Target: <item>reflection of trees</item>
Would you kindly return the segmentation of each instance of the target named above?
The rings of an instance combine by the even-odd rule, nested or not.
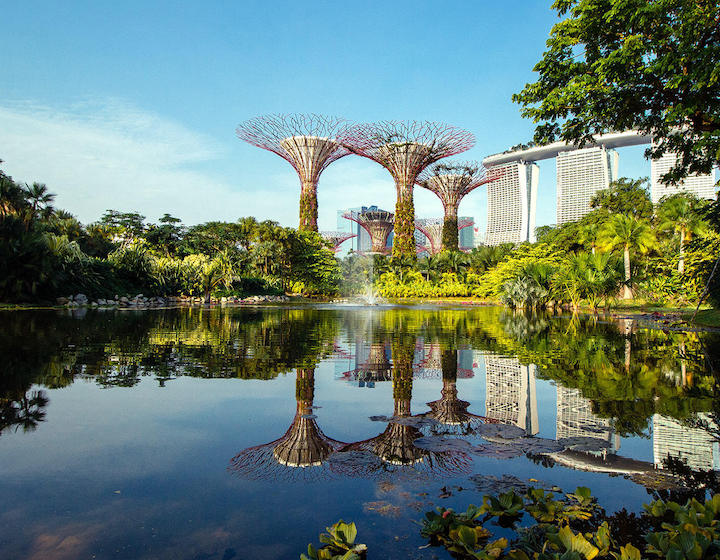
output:
[[[441,399],[427,403],[431,410],[426,415],[438,422],[439,426],[432,426],[431,431],[435,433],[444,433],[448,432],[464,434],[471,433],[473,428],[485,422],[484,418],[473,414],[467,411],[470,403],[458,398],[457,384],[458,364],[458,349],[442,350],[441,360],[442,376],[442,382]]]
[[[283,436],[268,443],[248,448],[242,451],[231,460],[229,470],[244,477],[253,479],[314,480],[320,479],[330,474],[326,461],[335,450],[344,444],[324,435],[317,423],[313,410],[314,386],[314,368],[298,368],[296,384],[296,412],[292,423]]]
[[[13,395],[5,394],[0,397],[0,433],[8,429],[14,428],[15,432],[20,429],[25,432],[34,431],[39,423],[43,421],[46,413],[45,408],[49,401],[44,391],[40,390],[28,391]]]
[[[472,459],[466,454],[459,451],[430,451],[416,447],[413,442],[423,435],[420,430],[412,421],[411,405],[413,378],[413,363],[415,348],[415,337],[406,334],[400,321],[392,345],[392,372],[394,408],[394,415],[384,431],[376,437],[346,445],[340,452],[360,452],[380,460],[362,462],[363,470],[354,468],[351,462],[341,463],[341,468],[347,468],[349,474],[357,474],[375,476],[391,473],[435,475],[468,472]]]

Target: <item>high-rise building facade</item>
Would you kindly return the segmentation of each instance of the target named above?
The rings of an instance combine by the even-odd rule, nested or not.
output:
[[[519,161],[508,163],[494,167],[502,172],[498,179],[487,183],[488,201],[488,222],[485,243],[489,245],[498,245],[504,243],[520,243],[526,241],[534,241],[535,221],[539,168],[537,164]]]
[[[557,174],[557,223],[561,224],[575,221],[592,211],[590,204],[592,198],[598,191],[609,188],[609,183],[617,179],[618,163],[618,156],[616,151],[602,146],[593,147],[559,153],[556,158]]]
[[[653,452],[655,465],[659,468],[665,468],[664,461],[669,457],[685,461],[690,468],[697,470],[720,470],[720,451],[718,447],[718,442],[708,431],[695,427],[685,426],[675,419],[655,414],[652,419],[653,435]],[[700,415],[700,418],[712,425],[707,415]]]
[[[529,436],[539,433],[539,428],[535,376],[535,364],[523,365],[515,358],[492,356],[484,356],[486,373],[486,408],[485,415],[489,418],[503,422],[513,424],[525,430]]]
[[[715,199],[716,193],[715,182],[715,173],[698,175],[694,174],[689,176],[676,186],[674,185],[666,185],[660,182],[661,176],[666,173],[675,165],[677,158],[674,153],[667,153],[657,160],[651,160],[651,198],[653,203],[657,204],[662,197],[684,191],[693,193],[700,198],[709,199]]]

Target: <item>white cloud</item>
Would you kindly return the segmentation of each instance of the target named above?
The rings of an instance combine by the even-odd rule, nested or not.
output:
[[[153,221],[166,212],[179,217],[187,224],[216,220],[234,220],[241,216],[253,215],[260,219],[273,219],[284,225],[297,226],[298,217],[299,181],[292,167],[279,157],[231,138],[222,141],[188,128],[181,123],[140,109],[116,99],[80,103],[59,109],[26,102],[0,105],[0,158],[5,171],[19,181],[46,183],[51,192],[57,193],[56,205],[75,214],[85,223],[97,220],[107,208],[140,212]],[[372,204],[395,211],[395,188],[389,173],[378,164],[363,158],[348,156],[332,164],[322,174],[318,192],[320,230],[332,230],[337,228],[337,210]],[[442,216],[442,205],[432,193],[416,189],[416,212],[419,217]],[[461,207],[461,213],[477,216],[479,196],[474,192]]]
[[[74,213],[84,222],[95,221],[108,207],[125,211],[136,210],[154,219],[166,211],[179,216],[188,224],[217,219],[233,220],[240,216],[256,213],[262,217],[282,218],[282,211],[262,212],[268,197],[259,192],[241,191],[218,173],[207,171],[203,168],[230,155],[229,148],[210,137],[190,130],[181,124],[113,100],[101,103],[87,103],[60,110],[27,103],[0,107],[0,157],[4,160],[3,169],[17,180],[43,182],[58,195],[55,204]]]

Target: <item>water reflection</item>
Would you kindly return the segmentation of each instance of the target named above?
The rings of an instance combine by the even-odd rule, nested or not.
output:
[[[324,479],[329,473],[326,461],[332,453],[345,444],[327,437],[318,426],[317,417],[313,412],[315,368],[298,368],[296,374],[296,413],[290,426],[283,436],[278,439],[268,443],[251,447],[242,451],[232,459],[229,469],[236,474],[253,479],[267,478],[273,480],[299,480],[306,481]]]
[[[105,388],[133,388],[145,377],[153,377],[161,387],[179,377],[267,379],[294,372],[297,376],[296,413],[284,437],[238,454],[231,467],[244,476],[314,477],[409,470],[442,473],[468,471],[474,455],[511,457],[523,452],[580,469],[627,473],[662,469],[667,457],[681,457],[695,469],[719,468],[717,439],[720,399],[718,367],[720,348],[719,334],[654,329],[626,318],[564,317],[505,312],[499,309],[393,309],[372,311],[300,309],[161,310],[141,313],[90,311],[82,318],[67,314],[23,312],[0,315],[0,349],[6,372],[0,379],[0,433],[31,430],[41,424],[52,403],[52,390],[83,379]],[[312,409],[316,367],[328,359],[336,362],[337,379],[371,390],[379,383],[392,383],[393,413],[374,420],[386,422],[385,430],[364,441],[340,442],[324,434]],[[652,459],[624,465],[622,438],[652,437]],[[549,380],[556,385],[554,426],[542,426],[536,384]],[[438,380],[439,397],[412,413],[413,380]],[[457,380],[469,380],[484,373],[485,395],[463,395]],[[479,437],[467,447],[448,443],[414,443],[421,437]],[[333,418],[326,418],[325,432],[333,433]]]

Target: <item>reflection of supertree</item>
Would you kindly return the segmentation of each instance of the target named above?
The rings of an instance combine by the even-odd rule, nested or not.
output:
[[[413,188],[419,173],[429,165],[441,159],[468,150],[474,143],[474,136],[469,132],[440,123],[424,122],[400,122],[386,121],[381,123],[359,125],[352,128],[347,146],[352,152],[375,161],[387,169],[394,179],[397,193],[393,247],[393,256],[415,257]]]
[[[323,238],[331,243],[333,250],[336,254],[340,250],[340,246],[346,241],[352,238],[357,237],[357,234],[347,232],[337,231],[324,231],[320,233]]]
[[[426,236],[430,244],[431,254],[438,254],[443,248],[443,239],[444,223],[443,219],[437,218],[432,218],[428,219],[416,219],[416,228]],[[458,231],[474,225],[473,219],[468,218],[456,219],[456,222]]]
[[[382,343],[371,343],[368,358],[358,365],[356,369],[345,373],[343,377],[350,378],[356,378],[361,381],[387,381],[392,378],[391,367],[391,363],[387,357],[385,345]]]
[[[362,212],[346,212],[343,216],[344,218],[355,222],[366,230],[371,240],[371,253],[387,253],[386,247],[388,238],[393,229],[394,217],[392,213],[382,210],[369,210]]]
[[[393,347],[393,377],[394,418],[388,424],[384,432],[373,438],[347,445],[341,451],[345,452],[358,451],[368,453],[380,460],[368,463],[361,474],[356,468],[352,474],[379,475],[389,472],[400,472],[422,474],[451,474],[468,472],[472,460],[468,455],[460,451],[432,451],[416,447],[413,442],[423,434],[412,422],[411,413],[411,400],[412,394],[414,345],[395,343]]]
[[[473,190],[484,184],[499,178],[497,170],[491,176],[482,165],[473,162],[455,163],[448,164],[443,162],[425,169],[417,178],[417,184],[435,193],[440,199],[444,208],[444,219],[442,235],[442,249],[458,250],[458,210],[461,200]]]
[[[428,378],[444,378],[443,359],[444,353],[441,345],[436,343],[431,343],[423,346],[424,357],[415,367],[415,377]],[[466,378],[470,378],[474,376],[474,370],[460,367],[456,366],[456,377]]]
[[[268,115],[251,119],[239,125],[236,131],[239,138],[253,145],[273,152],[287,160],[298,173],[301,183],[299,230],[317,231],[317,187],[320,175],[330,163],[348,154],[342,143],[346,142],[347,124],[343,119],[318,115],[292,114],[294,115]]]
[[[427,403],[431,410],[427,415],[447,429],[441,430],[434,429],[434,431],[448,431],[460,433],[468,433],[476,426],[486,422],[485,418],[468,412],[469,402],[458,399],[457,383],[458,371],[458,359],[457,350],[443,350],[441,358],[443,385],[440,399]]]
[[[248,478],[258,479],[265,478],[276,480],[280,478],[307,480],[319,479],[330,474],[326,461],[332,453],[344,444],[325,436],[318,426],[312,411],[314,392],[314,369],[297,368],[296,399],[297,403],[296,414],[290,427],[282,437],[269,443],[248,448],[242,451],[231,460],[229,470]]]

